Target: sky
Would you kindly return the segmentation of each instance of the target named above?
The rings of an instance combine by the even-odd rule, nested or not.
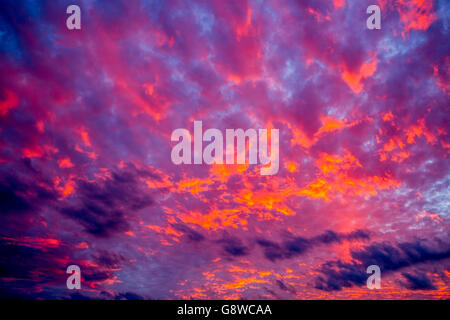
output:
[[[0,298],[43,299],[450,299],[450,167],[449,2],[444,0],[310,0],[298,1],[270,0],[64,1],[2,0],[0,10]],[[273,175],[260,175],[261,164],[173,164],[171,133],[178,128],[185,128],[193,135],[194,120],[202,121],[203,129],[279,129],[279,171]],[[68,30],[66,7],[76,3],[81,9],[81,30]],[[381,8],[381,30],[366,28],[367,6],[374,4]],[[69,290],[66,285],[68,265],[81,267],[81,290]],[[370,264],[381,268],[381,288],[370,290],[366,284]]]

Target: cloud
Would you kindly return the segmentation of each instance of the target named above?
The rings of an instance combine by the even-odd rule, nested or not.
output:
[[[154,202],[145,182],[141,177],[147,177],[153,179],[152,172],[139,170],[133,166],[129,167],[113,171],[104,177],[95,181],[88,181],[78,180],[77,183],[76,193],[73,195],[74,203],[60,209],[63,214],[80,223],[88,233],[101,237],[107,237],[114,233],[127,231],[130,227],[128,220],[139,211],[152,205]]]
[[[436,288],[426,274],[413,274],[405,272],[403,272],[402,275],[407,281],[407,283],[403,285],[410,290],[435,290]]]
[[[18,193],[21,191],[25,191],[24,186],[21,186],[19,182],[12,177],[8,177],[1,182],[0,189],[0,209],[3,214],[8,214],[13,213],[15,214],[29,211],[32,207],[32,204],[25,198]]]
[[[382,29],[369,31],[365,26],[367,1],[291,0],[267,0],[262,7],[258,1],[147,1],[81,2],[82,29],[70,31],[65,27],[67,1],[25,1],[1,0],[0,5],[0,74],[0,113],[0,205],[2,249],[7,249],[0,265],[12,276],[2,280],[1,295],[37,298],[70,298],[60,281],[47,274],[56,267],[63,272],[67,262],[80,264],[87,291],[78,296],[104,299],[145,297],[166,298],[263,298],[271,297],[320,298],[333,296],[367,298],[367,290],[346,287],[364,283],[367,276],[360,262],[378,263],[394,275],[395,297],[423,297],[400,272],[416,277],[425,274],[436,288],[426,297],[443,298],[448,292],[448,285],[431,277],[430,270],[442,267],[443,249],[436,243],[419,247],[414,240],[417,234],[429,239],[449,234],[448,203],[450,168],[450,142],[448,100],[448,30],[449,6],[443,1],[420,0],[378,1],[382,9]],[[254,165],[174,165],[170,160],[172,130],[192,127],[192,120],[203,120],[204,129],[280,128],[280,172],[273,177],[260,177]],[[310,276],[322,268],[330,274],[320,274],[319,286],[326,290],[340,290],[328,296],[314,289]],[[425,211],[441,218],[438,223],[416,218]],[[328,255],[347,254],[349,247],[354,253],[330,262]],[[419,273],[407,270],[424,261]],[[268,293],[267,285],[273,284],[277,293]],[[378,293],[380,297],[392,297],[390,293]],[[283,289],[295,287],[295,294]]]
[[[48,239],[39,239],[35,238],[17,239],[2,237],[0,240],[0,270],[0,296],[3,298],[17,298],[34,299],[38,297],[44,297],[49,299],[53,299],[61,294],[57,288],[64,286],[67,278],[65,271],[69,264],[70,248],[62,244],[53,245]]]
[[[232,256],[243,256],[248,255],[249,251],[247,247],[243,245],[241,240],[234,238],[224,238],[219,241],[223,246],[224,251],[228,254]]]
[[[349,233],[337,233],[331,230],[327,230],[326,232],[313,238],[312,241],[315,241],[319,243],[327,244],[336,243],[340,243],[344,241],[361,240],[369,240],[370,238],[370,233],[366,230],[355,230]]]
[[[121,293],[116,296],[115,299],[118,300],[143,300],[145,299],[141,296],[135,293],[131,292],[124,292],[126,293]]]
[[[188,239],[194,242],[199,242],[204,240],[205,238],[201,233],[196,231],[189,227],[183,224],[179,223],[171,225],[177,230],[182,232],[186,235]]]
[[[1,168],[0,173],[0,210],[3,214],[8,215],[25,214],[35,212],[38,208],[40,206],[53,201],[57,199],[57,194],[52,185],[47,181],[43,179],[41,174],[35,170],[27,160],[23,160],[17,167],[21,169],[20,174],[10,170],[10,167],[6,166]]]
[[[116,269],[120,266],[122,262],[126,260],[124,257],[119,254],[113,252],[109,252],[105,250],[99,250],[97,255],[94,257],[94,261],[99,265],[111,269]]]
[[[295,287],[292,286],[288,284],[286,284],[282,281],[277,279],[276,282],[278,286],[281,290],[286,291],[292,294],[295,294],[296,292]]]
[[[19,297],[29,299],[44,298],[48,299],[65,298],[82,299],[83,295],[87,298],[98,298],[98,292],[84,292],[79,296],[66,288],[67,275],[66,270],[68,266],[74,264],[80,266],[82,279],[82,288],[95,288],[104,281],[109,281],[114,278],[114,273],[122,264],[125,260],[120,256],[114,253],[101,250],[97,253],[93,253],[94,258],[92,262],[75,254],[73,247],[55,239],[26,237],[18,239],[3,237],[0,240],[0,283],[0,296],[4,298],[13,297]],[[25,295],[23,289],[27,291]]]
[[[434,239],[431,241],[418,240],[413,242],[405,242],[396,244],[386,243],[374,243],[359,250],[351,251],[352,262],[334,261],[327,261],[320,266],[319,271],[322,275],[318,276],[315,280],[315,288],[327,291],[341,290],[345,287],[364,284],[369,276],[366,273],[366,268],[370,265],[379,265],[382,274],[392,272],[421,263],[441,261],[450,258],[450,244],[446,243],[439,239]],[[412,276],[408,273],[403,274],[408,280],[412,286],[415,279],[418,285],[424,278]],[[421,282],[426,285],[426,280]]]
[[[296,237],[286,240],[279,244],[268,240],[262,239],[256,240],[256,243],[263,248],[265,257],[271,261],[275,261],[279,259],[288,259],[305,253],[313,247],[318,245],[325,244],[327,245],[335,243],[340,243],[344,241],[369,240],[370,236],[369,232],[364,230],[355,230],[349,233],[338,233],[331,230],[324,231],[324,233],[311,238]]]

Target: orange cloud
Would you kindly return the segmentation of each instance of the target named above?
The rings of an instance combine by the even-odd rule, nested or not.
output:
[[[436,16],[433,10],[433,0],[399,0],[399,2],[402,6],[398,8],[398,12],[400,16],[400,20],[404,25],[403,35],[410,30],[414,29],[417,30],[424,30],[428,29],[431,24],[436,20]]]
[[[183,213],[178,216],[183,222],[188,223],[192,223],[200,226],[205,229],[212,230],[217,230],[217,229],[231,226],[237,228],[238,226],[247,225],[247,220],[246,220],[240,216],[241,209],[225,209],[219,210],[214,208],[209,212],[205,214],[198,212],[193,212]]]
[[[54,186],[55,184],[57,190],[59,191],[63,198],[68,196],[74,192],[75,188],[75,181],[73,181],[73,177],[71,174],[66,181],[62,181],[59,177],[56,177],[54,180]]]
[[[431,24],[437,19],[437,17],[433,9],[433,0],[400,0],[396,1],[386,0],[379,0],[379,4],[381,9],[383,10],[387,8],[398,12],[403,28],[401,34],[404,39],[410,30],[424,30],[428,29]]]
[[[58,160],[58,166],[61,168],[70,168],[74,166],[70,159],[70,158],[65,157],[67,158],[65,158]]]
[[[416,219],[418,221],[422,220],[427,218],[434,222],[438,223],[442,223],[444,221],[442,217],[439,215],[435,213],[424,211],[422,212],[424,213],[419,214]]]
[[[208,189],[208,185],[212,184],[213,182],[214,181],[208,179],[204,180],[196,178],[194,179],[189,179],[183,180],[178,183],[178,189],[181,191],[186,191],[192,193],[190,194],[196,195],[200,193],[200,192],[207,191]]]
[[[90,147],[91,145],[91,143],[88,132],[87,131],[84,127],[82,127],[78,129],[77,132],[86,146]]]
[[[391,111],[388,112],[384,114],[383,115],[382,117],[383,121],[388,122],[388,121],[392,121],[394,118],[394,117]]]
[[[372,119],[368,118],[361,120],[350,121],[346,119],[335,118],[327,115],[319,117],[322,125],[316,133],[315,133],[313,137],[309,137],[299,128],[293,127],[288,121],[286,124],[292,132],[293,137],[290,142],[292,146],[298,145],[308,149],[309,148],[319,141],[322,136],[327,133],[344,129],[345,128],[352,127],[356,125],[362,121],[372,121]]]
[[[405,146],[416,143],[416,138],[419,137],[424,136],[427,142],[432,144],[437,141],[437,137],[429,131],[426,127],[424,118],[417,120],[417,123],[406,128],[405,128],[400,136],[396,136],[389,138],[388,142],[384,143],[381,149],[377,150],[380,156],[380,161],[385,161],[389,159],[396,162],[402,162],[406,159],[410,157],[410,153],[405,150]],[[390,113],[383,115],[383,119],[387,117],[391,118]],[[381,138],[377,135],[377,142],[381,143]],[[378,133],[382,134],[381,129]]]
[[[346,124],[345,120],[343,120],[329,116],[323,116],[325,117],[321,117],[322,126],[315,135],[319,135],[323,133],[339,130],[346,127],[347,124]]]
[[[378,61],[375,55],[373,58],[366,62],[360,67],[359,72],[354,72],[346,70],[342,73],[342,78],[350,88],[353,92],[357,94],[361,92],[363,88],[363,84],[362,81],[373,75],[377,69],[377,65]]]
[[[89,247],[89,245],[85,242],[81,242],[75,245],[76,250],[77,249],[88,249]]]
[[[356,176],[351,174],[353,171],[363,167],[357,158],[346,150],[344,156],[326,154],[322,154],[316,161],[316,165],[320,172],[315,180],[310,183],[304,188],[298,191],[297,194],[307,196],[313,198],[321,198],[327,201],[333,196],[341,194],[358,195],[376,195],[379,190],[398,187],[401,183],[388,174],[381,176],[363,176],[359,174]]]
[[[293,173],[291,172],[295,172],[297,171],[297,167],[295,163],[293,162],[287,162],[285,163],[285,167],[289,172]]]
[[[246,279],[241,279],[234,282],[229,283],[224,285],[225,288],[228,289],[234,289],[243,287],[253,283],[266,283],[269,281],[260,279],[252,278],[248,278]]]
[[[418,120],[417,124],[410,127],[406,129],[407,143],[411,144],[415,142],[415,138],[424,135],[428,143],[432,143],[436,141],[437,139],[433,134],[428,131],[425,125],[425,121],[422,117],[422,119]]]

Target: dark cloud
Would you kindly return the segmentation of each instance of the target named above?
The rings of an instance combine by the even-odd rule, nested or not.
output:
[[[247,247],[243,245],[241,240],[233,238],[225,238],[218,241],[223,244],[223,248],[226,253],[233,256],[241,256],[248,255],[249,251]]]
[[[117,300],[143,300],[145,299],[141,296],[135,293],[131,292],[125,292],[127,293],[122,293],[118,294],[115,298]]]
[[[0,239],[0,247],[2,248],[0,251],[0,273],[2,278],[19,279],[16,281],[29,282],[36,280],[44,282],[60,279],[60,273],[59,269],[62,265],[56,262],[59,255],[63,260],[65,256],[59,248],[45,248],[34,246],[29,243],[21,242],[20,240],[8,239]],[[34,272],[39,269],[44,270],[48,270],[48,272]]]
[[[22,298],[30,299],[35,298],[35,292],[42,291],[38,296],[51,298],[54,293],[43,291],[43,286],[54,285],[65,285],[66,277],[65,271],[67,266],[64,262],[68,260],[68,256],[69,248],[53,247],[40,247],[20,240],[8,239],[2,238],[0,242],[0,298],[14,298],[15,292],[21,292]],[[23,290],[27,290],[28,294],[24,295]]]
[[[323,274],[316,278],[315,285],[317,289],[328,291],[340,290],[344,287],[349,287],[353,285],[360,285],[364,284],[368,277],[366,273],[366,268],[371,265],[378,265],[382,273],[391,272],[407,267],[421,263],[434,261],[438,261],[450,258],[450,244],[444,242],[438,239],[429,242],[421,241],[399,243],[396,245],[389,243],[375,243],[360,250],[351,252],[352,258],[356,260],[355,262],[329,261],[322,264],[318,271]],[[414,280],[417,280],[415,285],[426,284],[426,280],[422,278],[412,276],[406,273],[409,276],[403,275],[410,281],[410,287],[414,287]]]
[[[402,270],[421,261],[439,261],[444,255],[412,245],[354,249],[354,261],[325,262],[322,250],[342,252],[348,241],[367,241],[372,235],[361,229],[347,234],[330,230],[309,235],[279,233],[283,230],[324,230],[338,226],[368,226],[373,230],[399,230],[378,234],[382,240],[411,239],[416,235],[448,234],[449,123],[448,100],[448,6],[445,1],[384,1],[382,30],[368,31],[364,23],[368,1],[270,0],[261,5],[256,1],[138,1],[82,2],[82,30],[68,31],[65,22],[67,1],[31,1],[1,0],[0,11],[0,74],[0,109],[0,239],[4,239],[0,265],[9,282],[2,281],[0,296],[71,298],[64,286],[66,264],[80,264],[88,291],[71,297],[81,299],[91,294],[108,299],[146,297],[148,289],[157,298],[203,297],[267,297],[251,283],[232,288],[222,285],[229,280],[230,259],[236,265],[247,259],[258,270],[268,266],[273,296],[283,299],[291,282],[297,291],[296,297],[325,296],[307,287],[303,277],[277,282],[270,277],[283,273],[290,261],[293,273],[305,269],[326,271],[317,282],[326,291],[366,282],[365,268],[359,269],[361,261],[383,264],[384,270]],[[180,128],[192,129],[192,119],[203,121],[204,128],[275,128],[280,128],[280,169],[277,175],[264,177],[258,174],[255,166],[241,166],[174,165],[170,160],[172,130]],[[432,297],[444,297],[448,290],[438,281]],[[253,277],[251,270],[238,274],[241,279]],[[288,208],[299,213],[294,216],[281,214]],[[408,287],[421,286],[404,277]],[[214,272],[215,279],[206,278],[204,271]],[[351,297],[368,296],[364,289]],[[404,297],[405,288],[400,288],[397,296]],[[255,246],[262,254],[250,255]],[[47,247],[44,238],[53,238]],[[163,189],[166,197],[156,196]]]
[[[61,209],[62,213],[83,225],[88,233],[96,236],[105,237],[109,236],[114,233],[129,230],[129,224],[127,219],[134,215],[138,211],[152,205],[153,203],[152,197],[147,188],[144,181],[140,180],[141,176],[154,178],[151,172],[136,169],[134,166],[130,165],[124,169],[113,171],[107,178],[94,181],[85,181],[79,180],[77,183],[76,193],[74,196],[76,204],[72,204]]]
[[[114,253],[115,252],[109,252],[104,250],[100,250],[102,251],[99,251],[98,255],[94,257],[94,261],[98,263],[101,266],[109,268],[115,268],[119,267],[122,262],[126,260],[125,259],[122,255]]]
[[[183,224],[179,223],[177,224],[172,224],[173,227],[177,230],[182,232],[186,235],[188,239],[194,242],[196,242],[203,241],[205,238],[202,234]]]
[[[272,261],[279,259],[286,259],[303,254],[314,246],[324,244],[340,243],[344,241],[366,240],[370,239],[370,233],[364,230],[358,230],[348,233],[339,233],[329,230],[328,230],[322,234],[311,238],[296,237],[286,240],[279,244],[278,243],[263,239],[259,239],[255,242],[263,248],[265,257]]]
[[[31,209],[32,207],[31,203],[24,197],[19,194],[21,190],[21,186],[14,180],[8,178],[0,183],[0,211],[4,214],[8,214],[12,213],[19,214],[27,211]]]
[[[370,234],[368,231],[364,230],[356,230],[349,233],[338,233],[331,230],[327,230],[326,232],[313,238],[312,241],[316,241],[320,243],[326,244],[335,243],[340,243],[344,241],[361,240],[369,240],[370,238]]]
[[[22,160],[14,170],[8,165],[0,164],[0,213],[4,215],[17,214],[35,213],[38,207],[57,199],[57,194],[52,185],[45,179],[33,168],[28,160]]]
[[[368,276],[364,265],[359,265],[355,263],[345,263],[341,261],[328,261],[321,265],[319,270],[324,276],[318,276],[315,280],[315,288],[326,291],[331,291],[340,290],[344,287],[349,287],[353,285],[360,285],[364,284]]]
[[[296,291],[294,287],[288,284],[286,284],[281,280],[276,280],[276,282],[278,286],[281,290],[289,292],[289,293],[294,294],[296,293]]]
[[[82,270],[82,276],[85,281],[90,282],[101,282],[108,279],[111,275],[111,272],[107,271],[90,270],[87,272],[84,270]]]
[[[274,261],[278,259],[282,259],[285,257],[283,248],[278,244],[274,242],[266,240],[260,239],[256,241],[258,245],[259,245],[264,248],[264,253],[265,257],[271,261]]]
[[[407,288],[411,290],[432,290],[436,289],[432,282],[431,281],[427,276],[426,274],[420,273],[412,274],[407,272],[403,272],[402,275],[407,281],[404,285]]]
[[[83,225],[88,233],[98,236],[106,237],[116,232],[127,231],[129,227],[128,223],[125,218],[123,211],[111,209],[112,210],[104,210],[103,208],[92,205],[88,205],[84,208],[65,208],[61,210],[62,213],[73,219]]]
[[[418,240],[414,242],[406,242],[395,245],[388,243],[375,243],[359,251],[355,251],[351,253],[352,257],[357,260],[363,262],[368,265],[374,264],[379,265],[382,271],[395,270],[422,262],[443,260],[450,257],[450,244],[437,240],[433,243],[427,244],[424,241]]]
[[[98,283],[111,278],[121,259],[119,256],[103,251],[96,255],[99,266],[92,265],[89,261],[73,258],[74,254],[71,247],[61,243],[55,246],[52,242],[49,246],[43,240],[37,242],[35,238],[17,239],[18,240],[1,238],[0,243],[0,298],[15,298],[15,292],[21,292],[20,297],[27,299],[36,299],[37,297],[51,299],[69,297],[73,299],[84,299],[79,293],[75,293],[65,288],[68,275],[66,272],[68,266],[74,264],[79,266],[81,270],[82,282],[82,287],[90,287],[94,286]],[[30,293],[25,295],[23,289]]]
[[[312,242],[310,240],[300,237],[295,237],[294,239],[283,242],[284,254],[286,258],[290,258],[294,256],[303,254],[305,252],[312,246]]]
[[[75,292],[70,294],[70,299],[73,300],[92,300],[94,299],[90,297],[82,294],[79,292]]]

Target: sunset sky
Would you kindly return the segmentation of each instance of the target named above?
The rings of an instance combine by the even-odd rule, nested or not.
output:
[[[169,0],[65,1],[1,0],[0,13],[0,298],[60,299],[450,299],[450,36],[450,2],[445,0],[232,0]],[[193,120],[202,121],[204,129],[278,129],[280,169],[276,175],[260,175],[261,165],[173,164],[171,133],[179,127],[193,132]],[[81,30],[68,30],[66,8],[72,3],[81,7]],[[80,266],[82,290],[68,290],[66,268],[73,264]],[[374,4],[381,8],[381,30],[368,30],[366,7]],[[368,265],[381,267],[381,289],[369,290],[366,285]]]

